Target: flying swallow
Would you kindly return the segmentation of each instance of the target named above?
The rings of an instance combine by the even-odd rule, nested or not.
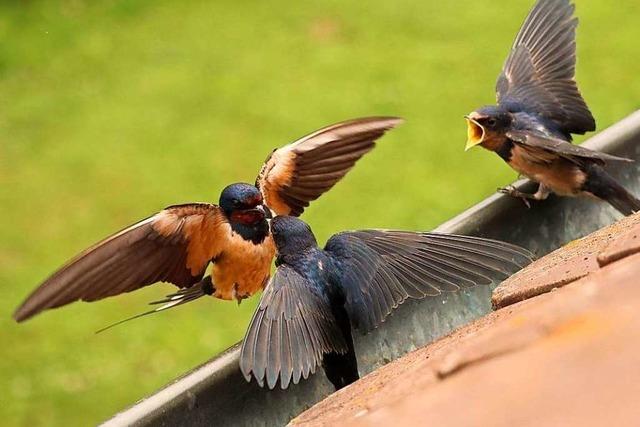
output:
[[[227,186],[220,195],[219,204],[193,203],[171,206],[111,236],[82,252],[44,281],[13,314],[16,321],[23,321],[46,309],[62,306],[78,300],[93,301],[135,290],[157,282],[169,282],[182,289],[163,300],[155,302],[161,306],[142,315],[167,309],[207,295],[226,300],[241,300],[261,290],[268,281],[275,249],[267,221],[272,215],[300,215],[309,204],[331,188],[347,173],[362,156],[374,148],[375,141],[387,131],[401,123],[401,119],[392,117],[368,117],[339,123],[326,127],[272,152],[265,162],[254,184],[238,183]],[[209,264],[213,264],[209,275],[204,276]]]
[[[602,168],[608,161],[632,161],[573,145],[571,134],[581,134],[595,130],[595,121],[579,91],[575,79],[576,52],[575,33],[578,21],[573,15],[575,6],[567,0],[539,0],[530,12],[516,38],[496,85],[497,105],[483,107],[466,116],[468,128],[466,150],[477,145],[495,152],[521,175],[539,183],[538,190],[532,194],[521,192],[510,186],[499,191],[522,199],[529,206],[528,199],[543,200],[551,193],[566,196],[590,196],[606,201],[626,216],[640,210],[640,201],[621,186]]]
[[[436,233],[378,230],[369,230],[342,232],[331,237],[321,250],[309,226],[298,218],[277,216],[271,222],[271,232],[277,249],[276,270],[263,293],[242,344],[240,363],[241,370],[248,381],[253,378],[261,385],[273,389],[279,381],[282,389],[309,376],[321,365],[332,384],[339,389],[357,380],[359,376],[351,329],[366,333],[380,325],[395,308],[409,298],[422,299],[504,279],[532,261],[532,254],[517,246],[483,238]]]

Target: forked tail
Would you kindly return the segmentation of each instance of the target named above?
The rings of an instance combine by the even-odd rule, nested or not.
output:
[[[588,176],[587,180],[583,186],[584,190],[607,202],[617,210],[626,216],[640,211],[640,200],[630,193],[623,187],[601,167],[597,165],[593,165],[588,170]]]

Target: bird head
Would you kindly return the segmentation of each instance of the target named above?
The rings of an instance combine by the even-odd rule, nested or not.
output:
[[[263,221],[271,216],[270,211],[264,206],[262,194],[255,186],[244,183],[238,183],[230,185],[223,189],[219,199],[219,205],[231,223],[239,223],[245,225],[253,225]]]
[[[512,121],[512,115],[506,110],[497,106],[485,106],[464,117],[467,121],[467,134],[468,138],[465,147],[465,151],[477,145],[482,145],[488,148],[491,142],[497,139],[502,139]]]
[[[308,248],[317,246],[317,242],[313,233],[308,224],[296,217],[288,216],[276,216],[270,223],[271,233],[275,242],[278,254],[283,255],[287,255],[299,253]]]

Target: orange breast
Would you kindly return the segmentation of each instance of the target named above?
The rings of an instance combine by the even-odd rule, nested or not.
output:
[[[522,147],[515,145],[512,151],[512,156],[509,163],[511,167],[519,173],[539,183],[543,184],[557,194],[568,196],[576,195],[580,193],[580,189],[586,178],[586,174],[579,169],[575,164],[565,159],[558,157],[551,159],[547,159],[548,163],[537,161],[532,161],[532,157],[524,151]]]
[[[261,243],[257,245],[233,233],[226,248],[213,265],[211,273],[216,290],[215,297],[227,300],[235,299],[239,301],[263,289],[270,277],[271,263],[275,255],[275,246],[270,235]]]

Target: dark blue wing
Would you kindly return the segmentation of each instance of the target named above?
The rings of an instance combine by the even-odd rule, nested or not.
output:
[[[498,103],[510,109],[522,110],[540,115],[554,122],[563,133],[574,133],[581,134],[595,129],[595,121],[580,93],[575,80],[576,51],[575,34],[578,19],[573,17],[574,7],[569,0],[539,0],[530,12],[515,40],[509,56],[498,79],[496,87]]]
[[[302,377],[306,379],[310,373],[314,373],[324,354],[332,352],[342,354],[347,351],[346,343],[331,311],[328,297],[315,286],[292,268],[285,264],[278,267],[273,277],[267,285],[252,319],[242,345],[240,367],[248,382],[252,375],[262,387],[265,381],[270,389],[274,388],[279,378],[282,389],[286,389],[291,381],[296,385]]]
[[[513,130],[506,133],[507,137],[526,148],[525,153],[530,156],[529,161],[536,162],[550,163],[559,157],[561,157],[575,163],[593,162],[604,166],[608,161],[627,162],[633,162],[632,159],[624,158],[588,149],[581,146],[572,144],[564,140],[552,137],[532,131],[521,131]]]
[[[354,327],[366,332],[376,327],[385,320],[392,310],[408,298],[418,299],[438,295],[442,292],[458,290],[480,284],[490,284],[497,280],[502,280],[531,262],[533,255],[522,248],[501,242],[473,237],[432,233],[417,233],[400,231],[364,230],[337,234],[328,241],[325,250],[333,256],[341,271],[339,279],[346,298],[345,306]]]

